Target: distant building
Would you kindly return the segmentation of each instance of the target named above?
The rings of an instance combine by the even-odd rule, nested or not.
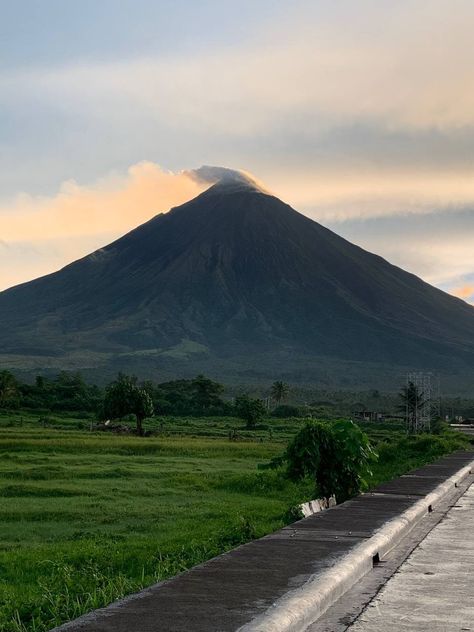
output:
[[[388,414],[382,412],[374,411],[357,411],[353,413],[353,417],[358,420],[362,421],[373,422],[384,422]]]

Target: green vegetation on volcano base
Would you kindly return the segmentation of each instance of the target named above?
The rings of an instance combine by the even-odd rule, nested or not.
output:
[[[312,496],[313,481],[289,482],[279,471],[259,470],[257,466],[282,453],[290,437],[306,422],[301,419],[267,419],[253,431],[246,431],[241,420],[233,418],[168,418],[146,422],[147,429],[153,427],[161,435],[147,438],[87,431],[90,421],[70,416],[52,415],[40,421],[37,414],[3,412],[0,418],[0,629],[4,632],[40,632],[162,579],[171,576],[240,543],[273,531],[291,520],[287,510]],[[373,485],[468,444],[465,437],[452,433],[441,436],[406,437],[398,426],[364,424],[381,457],[374,469]],[[234,429],[233,440],[229,440],[229,431]]]

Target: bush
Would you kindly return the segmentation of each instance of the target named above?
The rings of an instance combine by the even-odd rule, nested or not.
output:
[[[271,413],[273,417],[282,418],[301,417],[301,411],[299,407],[292,405],[284,404],[276,407]]]
[[[434,419],[431,423],[431,432],[436,435],[441,435],[447,432],[449,432],[450,428],[449,424],[441,418],[439,417]]]
[[[290,443],[283,457],[287,464],[287,474],[294,479],[301,479],[308,476],[314,480],[316,487],[316,493],[326,498],[335,495],[338,502],[342,502],[347,499],[356,495],[368,487],[368,481],[372,474],[369,466],[376,456],[370,445],[367,435],[357,426],[351,422],[345,421],[330,422],[314,421],[306,424]]]
[[[247,429],[255,429],[256,425],[265,415],[265,408],[261,400],[257,399],[253,399],[246,395],[243,395],[236,398],[234,406],[237,416],[246,421],[246,425]]]

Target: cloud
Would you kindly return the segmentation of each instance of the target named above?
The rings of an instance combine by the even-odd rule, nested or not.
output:
[[[206,183],[213,184],[218,182],[249,186],[256,188],[264,192],[268,192],[263,183],[258,180],[251,174],[244,170],[239,170],[223,167],[205,165],[197,169],[190,171],[182,172],[200,183]]]
[[[285,174],[274,174],[276,194],[310,216],[370,251],[380,254],[392,262],[449,291],[467,285],[466,275],[474,271],[474,251],[472,239],[474,232],[474,214],[471,206],[461,206],[469,197],[470,180],[467,176],[446,174],[444,179],[425,179],[423,187],[414,174],[405,174],[405,183],[376,180],[366,176],[365,180],[347,177],[344,182],[328,176],[313,180],[303,172],[295,179],[286,179]],[[158,213],[187,201],[218,180],[244,181],[259,184],[253,176],[244,172],[221,167],[204,166],[199,169],[172,173],[151,162],[141,162],[130,167],[125,174],[110,174],[89,185],[80,185],[72,181],[64,183],[55,196],[34,196],[22,194],[10,203],[0,206],[0,289],[50,272],[104,245]],[[432,207],[432,200],[441,201],[445,190],[456,190],[458,205]],[[405,197],[399,195],[402,188],[406,191]]]
[[[370,171],[345,169],[338,170],[330,169],[312,173],[309,169],[302,169],[296,173],[274,173],[272,180],[272,187],[280,196],[316,219],[323,221],[343,221],[354,218],[371,218],[412,215],[427,215],[440,212],[457,212],[470,205],[474,206],[474,171],[445,171],[441,173],[417,170],[389,170],[374,169]]]
[[[471,25],[474,18],[474,4],[466,0],[457,0],[455,12],[446,0],[432,0],[428,9],[422,0],[391,3],[368,0],[343,4],[325,0],[317,3],[298,1],[284,16],[253,25],[254,39],[246,38],[245,44],[178,54],[121,57],[114,61],[91,61],[27,68],[1,73],[0,90],[5,109],[14,117],[20,113],[21,138],[26,138],[21,124],[28,118],[47,118],[47,125],[37,124],[38,129],[52,129],[52,139],[71,161],[77,161],[77,173],[93,164],[98,174],[120,161],[128,164],[130,156],[159,156],[159,162],[176,167],[187,161],[215,160],[219,163],[238,163],[259,174],[271,189],[299,207],[318,209],[321,217],[376,216],[474,201],[472,146],[474,139],[474,78],[471,68]],[[5,191],[10,177],[13,186],[20,171],[0,164],[0,189]],[[50,139],[38,138],[41,154]],[[36,111],[24,110],[33,102]]]
[[[252,42],[245,41],[245,46],[204,52],[196,55],[152,56],[114,62],[71,64],[61,67],[4,74],[1,85],[7,98],[19,92],[34,92],[42,102],[54,102],[57,109],[92,114],[97,117],[119,119],[127,112],[137,121],[143,114],[186,132],[198,128],[225,134],[228,138],[280,129],[282,120],[298,127],[298,119],[311,123],[309,133],[353,121],[371,121],[390,130],[402,128],[452,130],[474,123],[474,82],[470,65],[471,31],[474,9],[470,1],[458,0],[455,12],[446,1],[432,0],[428,11],[423,0],[384,4],[381,10],[373,0],[364,0],[334,11],[329,0],[316,3],[300,3],[301,11],[292,10],[281,22],[264,23]]]
[[[473,246],[474,224],[474,214],[471,207],[455,211],[439,209],[431,215],[407,215],[402,217],[366,218],[355,218],[340,222],[328,222],[328,226],[344,237],[366,249],[382,256],[392,263],[419,276],[428,282],[454,294],[456,289],[474,285],[474,250]],[[459,298],[474,301],[470,296],[464,295]]]
[[[48,274],[110,242],[117,235],[111,234],[90,235],[85,237],[73,236],[66,238],[29,242],[16,241],[8,244],[0,244],[0,291],[17,284]]]
[[[257,181],[248,173],[227,168],[206,166],[176,173],[170,172],[151,162],[140,162],[130,167],[125,175],[110,174],[89,185],[80,185],[73,181],[64,182],[55,196],[35,196],[20,194],[11,203],[0,206],[0,290],[20,282],[49,273],[80,257],[90,253],[159,213],[164,212],[191,199],[218,181],[243,182],[258,186]]]
[[[474,170],[472,160],[474,137],[474,77],[471,60],[474,5],[471,0],[404,0],[397,2],[366,0],[347,2],[296,0],[255,20],[245,36],[223,45],[226,34],[197,49],[173,47],[159,53],[148,47],[115,55],[73,55],[68,60],[2,70],[0,92],[5,132],[0,145],[0,191],[6,196],[21,190],[55,192],[58,181],[67,180],[56,195],[23,195],[0,205],[0,237],[10,243],[45,244],[45,236],[55,236],[58,256],[50,261],[53,267],[68,259],[66,246],[61,250],[59,242],[83,235],[92,248],[102,234],[103,243],[153,215],[191,197],[203,187],[191,177],[164,172],[153,162],[138,163],[143,156],[176,169],[195,163],[239,164],[258,174],[275,194],[304,212],[393,261],[448,289],[462,287],[466,276],[474,269],[472,213],[474,206]],[[95,179],[112,168],[123,170],[132,162],[137,163],[127,174]],[[380,231],[366,234],[372,218],[380,218]],[[414,239],[412,217],[426,226]],[[387,227],[385,220],[395,217],[401,228]],[[444,217],[438,236],[429,228]],[[456,217],[456,233],[449,230],[450,219]],[[69,180],[70,176],[93,185],[83,186]],[[32,257],[47,259],[46,250]]]
[[[157,165],[150,162],[141,162],[130,167],[125,175],[110,175],[100,179],[92,185],[80,185],[73,181],[63,183],[58,193],[51,197],[22,194],[10,203],[0,206],[0,234],[4,242],[28,241],[32,242],[106,233],[121,233],[149,219],[157,213],[167,211],[170,207],[179,205],[202,192],[209,185],[192,176],[190,172],[173,173],[164,171]]]
[[[465,286],[458,287],[451,290],[451,294],[460,298],[470,300],[474,302],[474,285],[463,285]]]
[[[171,207],[181,204],[205,190],[211,183],[192,171],[176,173],[165,171],[152,162],[140,162],[130,167],[125,175],[110,174],[89,185],[80,185],[73,181],[64,182],[55,196],[35,196],[20,194],[13,200],[0,206],[0,290],[54,271],[104,245],[159,213],[168,211]]]

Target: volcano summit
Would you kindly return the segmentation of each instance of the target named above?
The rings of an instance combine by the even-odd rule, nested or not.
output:
[[[317,381],[326,385],[364,386],[375,376],[402,375],[406,368],[428,368],[452,375],[474,375],[474,308],[352,244],[292,208],[264,190],[256,181],[241,172],[204,167],[194,172],[202,181],[220,179],[197,198],[156,217],[114,242],[52,274],[0,293],[1,365],[33,370],[46,367],[87,369],[105,375],[121,369],[152,377],[188,376],[201,372],[232,381],[263,381],[276,376],[299,382]]]

